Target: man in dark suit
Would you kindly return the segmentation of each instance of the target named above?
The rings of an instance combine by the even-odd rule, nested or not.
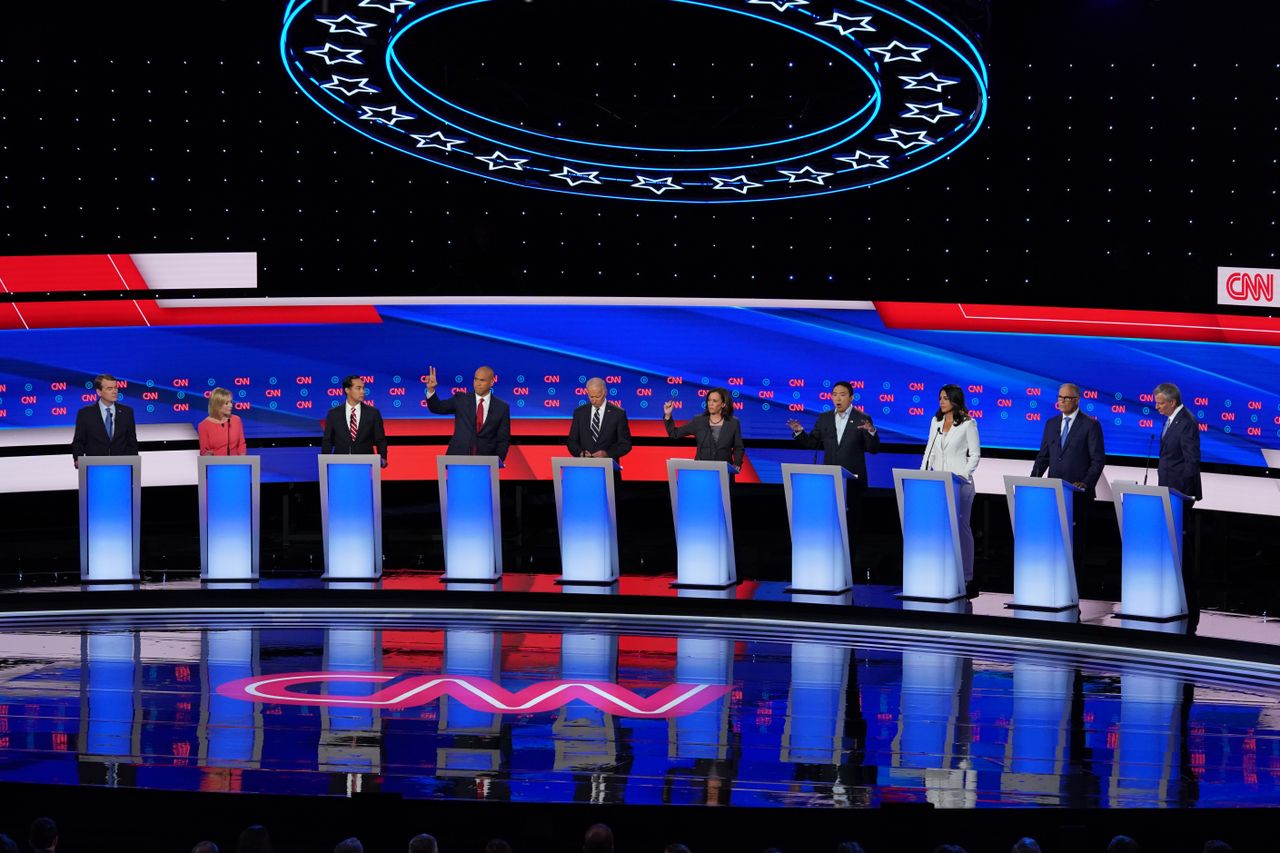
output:
[[[572,417],[567,443],[571,456],[619,459],[633,449],[627,414],[619,406],[607,404],[607,387],[603,379],[596,377],[586,382],[586,391],[590,405],[577,407]]]
[[[326,416],[322,441],[322,454],[327,455],[331,453],[359,455],[378,453],[381,458],[381,467],[385,468],[388,463],[388,447],[383,420],[379,411],[371,405],[365,405],[365,384],[359,376],[352,375],[344,378],[343,383],[345,398],[343,405],[332,408]]]
[[[510,445],[510,406],[492,394],[491,389],[495,379],[494,371],[488,365],[477,368],[473,377],[473,393],[456,392],[450,399],[442,399],[436,395],[437,379],[433,365],[426,376],[426,400],[428,409],[435,414],[453,414],[455,418],[454,432],[447,449],[448,455],[476,455],[497,456],[504,461]]]
[[[1102,429],[1099,420],[1079,411],[1080,387],[1072,383],[1064,383],[1058,390],[1057,404],[1060,414],[1048,420],[1045,426],[1040,450],[1033,465],[1031,477],[1039,477],[1047,472],[1049,477],[1061,479],[1084,490],[1073,495],[1073,551],[1077,573],[1083,568],[1086,554],[1090,508],[1096,497],[1096,486],[1105,465],[1105,453]]]
[[[1180,389],[1172,383],[1160,383],[1154,390],[1154,400],[1157,411],[1166,418],[1161,438],[1158,465],[1158,484],[1178,491],[1186,497],[1183,519],[1184,533],[1187,526],[1193,503],[1203,497],[1200,468],[1200,442],[1198,421],[1191,411],[1183,407]],[[1185,547],[1185,536],[1182,560],[1182,572],[1189,613],[1189,629],[1194,631],[1199,615],[1199,588],[1198,568],[1190,548]]]
[[[119,393],[117,380],[110,375],[102,374],[94,378],[93,383],[99,399],[78,411],[71,448],[74,463],[78,468],[78,458],[83,455],[96,456],[129,456],[138,454],[136,427],[132,408],[118,402]]]
[[[833,385],[831,395],[834,410],[820,414],[812,431],[806,433],[800,423],[793,419],[787,421],[795,440],[807,449],[823,449],[823,464],[841,466],[857,476],[849,482],[847,489],[847,514],[851,553],[857,541],[862,501],[868,487],[865,453],[878,453],[880,440],[871,418],[852,406],[852,384],[841,380]]]

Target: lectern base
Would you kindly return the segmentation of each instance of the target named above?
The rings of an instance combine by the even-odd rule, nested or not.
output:
[[[1074,609],[1078,609],[1078,604],[1069,604],[1056,607],[1050,606],[1021,604],[1010,602],[1003,605],[1006,609],[1059,613]]]
[[[932,603],[947,604],[966,599],[970,596],[963,592],[955,596],[947,598],[937,597],[912,596],[904,594],[898,594],[894,597],[903,601],[914,601]]]
[[[671,582],[668,588],[677,589],[716,590],[724,590],[732,588],[738,585],[740,581],[734,580],[721,584],[703,584],[691,583]]]
[[[555,580],[554,584],[558,586],[583,586],[606,587],[616,584],[620,578],[615,578],[607,580],[589,580],[567,579],[562,577]]]
[[[498,576],[486,578],[454,577],[447,576],[440,576],[440,582],[445,583],[463,583],[486,584],[494,585],[501,582],[502,576]]]
[[[782,592],[789,594],[820,595],[837,596],[842,595],[851,591],[852,586],[847,586],[843,588],[834,590],[824,589],[808,589],[788,586]]]
[[[242,578],[201,578],[202,584],[251,584],[255,586],[259,584],[260,579],[255,577],[246,577]]]
[[[83,586],[115,585],[134,584],[139,584],[141,580],[132,578],[110,578],[96,579],[82,579]]]
[[[1133,615],[1118,612],[1111,614],[1109,618],[1118,619],[1126,619],[1158,623],[1168,623],[1188,619],[1188,613],[1184,613],[1165,617],[1157,617],[1146,615]]]

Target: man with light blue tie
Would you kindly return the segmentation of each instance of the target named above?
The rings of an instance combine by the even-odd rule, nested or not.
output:
[[[1102,429],[1099,421],[1081,411],[1079,405],[1081,394],[1079,386],[1073,383],[1063,383],[1058,390],[1057,404],[1060,414],[1048,420],[1045,426],[1040,450],[1033,465],[1031,476],[1038,477],[1047,473],[1049,477],[1061,479],[1084,490],[1073,497],[1073,552],[1077,570],[1083,569],[1086,553],[1090,508],[1096,497],[1096,487],[1105,466],[1105,450]]]
[[[74,463],[78,467],[79,456],[132,456],[138,453],[136,426],[132,409],[118,401],[119,387],[116,379],[107,373],[94,377],[93,384],[98,396],[97,401],[81,409],[77,414],[71,449]]]

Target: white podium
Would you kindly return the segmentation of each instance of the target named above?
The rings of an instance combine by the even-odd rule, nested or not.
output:
[[[667,466],[677,545],[677,588],[723,589],[737,584],[729,487],[728,462],[719,461],[698,461],[683,459],[668,459]]]
[[[792,546],[792,583],[786,592],[808,594],[837,595],[850,591],[852,584],[849,535],[846,510],[848,480],[857,476],[839,466],[783,463],[782,474]]]
[[[951,602],[965,596],[965,584],[958,518],[958,492],[965,479],[948,471],[926,471],[914,469],[893,469],[895,488],[903,534],[903,592],[899,597],[903,599],[930,602]]]
[[[81,456],[78,460],[81,577],[83,583],[106,583],[137,582],[140,578],[140,507],[141,465],[139,456]]]
[[[381,502],[380,487],[381,457],[377,454],[355,455],[320,455],[318,459],[325,572],[323,580],[372,580],[380,577],[382,568]]]
[[[1079,601],[1073,555],[1073,497],[1083,490],[1061,479],[1005,475],[1004,480],[1014,536],[1014,597],[1009,607],[1053,611],[1065,610],[1078,606]]]
[[[495,583],[501,580],[502,568],[501,514],[499,488],[499,458],[495,456],[479,456],[443,455],[437,458],[445,565],[444,582]]]
[[[1114,481],[1111,485],[1122,539],[1122,582],[1120,611],[1116,618],[1170,622],[1188,615],[1182,575],[1183,517],[1186,501],[1185,496],[1171,488]]]
[[[255,581],[259,579],[260,505],[260,460],[259,456],[198,456],[198,486],[201,551],[201,580],[208,582],[236,582]]]
[[[561,584],[582,584],[609,585],[619,578],[619,566],[616,517],[615,472],[618,468],[617,461],[611,458],[552,457],[552,469],[562,563]]]

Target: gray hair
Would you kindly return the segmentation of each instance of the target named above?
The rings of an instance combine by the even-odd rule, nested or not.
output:
[[[591,377],[586,383],[584,387],[588,389],[594,385],[598,385],[602,388],[608,388],[603,378],[597,377]]]
[[[1077,384],[1070,382],[1063,382],[1060,387],[1069,388],[1076,398],[1081,397],[1081,389]]]
[[[1154,394],[1164,396],[1167,400],[1171,401],[1176,405],[1182,405],[1182,400],[1180,390],[1175,384],[1169,383],[1159,383],[1154,390]]]

